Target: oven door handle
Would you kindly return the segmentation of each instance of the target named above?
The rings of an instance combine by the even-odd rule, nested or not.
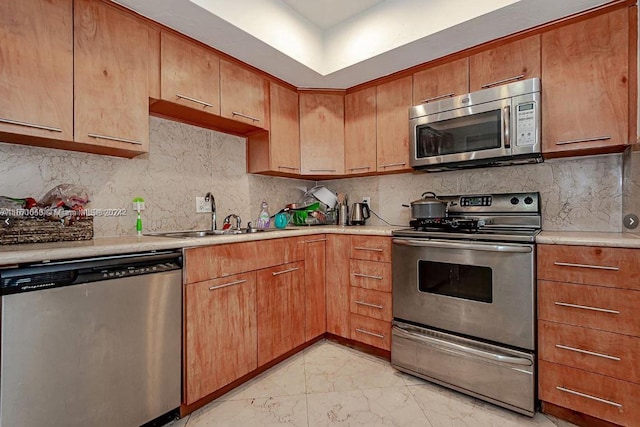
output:
[[[528,246],[492,244],[450,242],[429,240],[419,240],[393,239],[393,244],[397,244],[405,246],[438,248],[447,249],[461,249],[483,251],[509,253],[532,253],[532,247]]]
[[[462,355],[473,356],[484,359],[503,364],[509,364],[523,366],[533,366],[533,361],[522,358],[502,355],[474,348],[464,345],[422,335],[410,332],[394,324],[391,331],[395,334],[408,339],[420,341],[422,343],[439,350],[451,352]]]

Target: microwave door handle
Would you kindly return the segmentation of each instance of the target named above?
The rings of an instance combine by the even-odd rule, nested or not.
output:
[[[503,109],[503,118],[504,140],[504,148],[510,148],[511,146],[510,135],[510,106],[505,106]]]
[[[392,244],[397,244],[405,246],[438,248],[443,249],[457,249],[508,253],[532,253],[532,248],[528,246],[511,246],[495,244],[482,244],[450,242],[425,240],[414,240],[394,239]]]

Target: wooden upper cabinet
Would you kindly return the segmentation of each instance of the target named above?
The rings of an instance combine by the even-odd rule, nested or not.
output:
[[[576,154],[577,150],[589,154],[621,150],[628,141],[629,113],[629,8],[622,8],[549,31],[542,34],[542,152],[550,157]]]
[[[72,0],[31,1],[17,0],[0,1],[0,136],[6,141],[13,140],[4,133],[71,141],[73,137],[73,23]]]
[[[169,101],[216,115],[220,115],[220,59],[210,50],[182,38],[163,31],[161,35],[161,99]]]
[[[351,174],[370,173],[376,171],[376,142],[377,138],[376,129],[376,87],[373,87],[346,94],[345,99],[345,174]]]
[[[267,99],[268,83],[263,77],[252,71],[239,65],[224,60],[220,60],[220,98],[221,116],[265,129],[269,129],[268,120],[268,104]]]
[[[300,133],[301,171],[303,175],[339,175],[344,173],[344,94],[311,93],[303,92],[299,94],[300,110]]]
[[[408,111],[412,104],[412,76],[399,79],[377,86],[377,172],[384,172],[411,170],[409,163],[409,134]]]
[[[534,77],[540,77],[541,73],[540,58],[540,34],[511,42],[478,53],[469,57],[469,88],[471,92]]]
[[[423,103],[465,94],[469,92],[469,65],[468,58],[461,59],[441,64],[413,74],[413,100],[412,105],[417,105]]]
[[[149,141],[149,103],[148,98],[149,82],[149,29],[142,21],[103,2],[88,0],[75,0],[74,5],[74,82],[75,140],[79,143],[102,147],[105,154],[136,155],[148,151]]]
[[[283,172],[300,173],[300,144],[298,95],[296,91],[271,83],[270,86],[270,112],[271,116],[270,129],[270,144],[271,166],[272,170]]]

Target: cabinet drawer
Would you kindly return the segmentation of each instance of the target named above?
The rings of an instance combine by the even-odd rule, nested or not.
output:
[[[350,312],[356,314],[390,322],[392,319],[392,296],[390,293],[355,287],[351,287],[350,292]]]
[[[353,260],[350,260],[350,284],[357,287],[387,292],[391,292],[391,264],[371,261]]]
[[[350,258],[363,260],[387,262],[391,262],[391,238],[380,236],[351,236],[351,254]]]
[[[351,339],[363,343],[387,350],[390,350],[391,346],[391,324],[389,321],[385,321],[363,316],[356,314],[351,314]]]
[[[590,328],[636,336],[640,336],[640,313],[637,308],[640,304],[640,291],[617,289],[595,286],[542,281],[538,281],[538,319],[552,321]]]
[[[545,321],[539,321],[539,355],[541,359],[636,383],[640,383],[640,338],[625,335]]]
[[[577,369],[540,360],[539,367],[539,399],[548,402],[618,424],[627,426],[638,425],[637,422],[640,418],[640,385]]]
[[[539,279],[566,282],[590,284],[609,287],[626,288],[640,290],[640,264],[638,260],[640,256],[640,251],[636,249],[553,245],[538,245],[537,265]]]

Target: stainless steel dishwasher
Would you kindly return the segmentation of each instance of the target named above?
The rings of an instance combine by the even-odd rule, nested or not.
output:
[[[17,265],[0,270],[1,300],[0,383],[0,427],[81,427],[92,426],[127,427],[154,423],[176,415],[181,401],[182,263],[181,251],[160,251],[123,255]]]

